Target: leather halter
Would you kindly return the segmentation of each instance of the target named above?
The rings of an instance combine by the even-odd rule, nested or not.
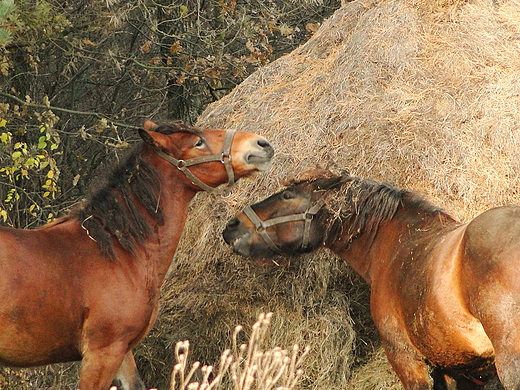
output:
[[[310,244],[310,230],[312,221],[317,213],[324,204],[324,200],[320,198],[314,205],[310,206],[305,212],[301,213],[277,217],[264,221],[261,220],[255,212],[249,205],[242,210],[255,226],[257,233],[263,238],[265,243],[274,251],[280,254],[284,254],[284,252],[276,245],[267,232],[268,227],[288,222],[305,220],[304,230],[301,248],[305,250]]]
[[[203,182],[192,173],[189,169],[190,166],[208,162],[218,161],[224,164],[228,177],[227,187],[230,194],[230,189],[234,183],[234,173],[231,164],[231,156],[230,152],[233,139],[236,130],[226,130],[222,147],[221,153],[205,156],[200,156],[185,160],[179,160],[167,154],[160,149],[156,149],[155,152],[164,159],[174,165],[188,177],[192,182],[200,188],[211,193],[217,189],[210,186]]]

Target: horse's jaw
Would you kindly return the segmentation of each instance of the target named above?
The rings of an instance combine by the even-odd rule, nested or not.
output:
[[[251,255],[250,245],[249,241],[251,237],[251,233],[247,231],[241,232],[240,233],[226,229],[223,233],[223,237],[225,242],[232,247],[233,251],[238,254],[245,257],[250,257]]]
[[[224,233],[224,239],[228,245],[232,245],[233,252],[246,258],[256,266],[266,267],[279,266],[285,265],[289,261],[287,257],[281,257],[268,248],[263,245],[255,245],[250,243],[249,241],[252,235],[250,232],[245,232],[240,236],[231,238],[229,234]]]

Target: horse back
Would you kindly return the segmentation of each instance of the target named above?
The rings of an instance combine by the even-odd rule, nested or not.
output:
[[[468,224],[464,239],[464,260],[462,264],[462,270],[464,286],[466,297],[471,304],[472,311],[476,314],[500,311],[514,317],[518,317],[519,312],[517,308],[520,304],[520,206],[511,205],[492,209],[481,214]],[[485,319],[486,315],[480,315]]]
[[[491,209],[481,214],[468,224],[465,236],[465,251],[470,267],[467,271],[473,270],[481,275],[481,279],[485,277],[496,270],[505,267],[510,267],[517,268],[508,270],[508,274],[517,270],[520,275],[520,233],[520,206],[512,205]]]

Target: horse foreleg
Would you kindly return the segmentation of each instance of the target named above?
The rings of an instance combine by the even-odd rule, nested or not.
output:
[[[508,390],[520,390],[520,351],[505,348],[497,348],[496,361],[495,363],[498,376],[504,388]],[[515,344],[514,338],[512,336],[511,339],[510,344]]]
[[[127,347],[119,344],[113,344],[103,348],[88,348],[83,356],[80,374],[79,386],[79,390],[107,390],[116,376],[127,356]],[[133,356],[130,358],[133,360]]]
[[[389,362],[399,378],[405,390],[428,390],[433,388],[433,381],[431,375],[431,369],[421,357],[416,354],[412,347],[408,346],[400,347],[383,341],[383,345]],[[442,384],[438,383],[441,385],[440,390],[442,389]]]
[[[138,373],[137,367],[135,361],[132,351],[129,351],[126,355],[116,376],[112,384],[116,386],[120,390],[141,390],[145,389],[144,383],[142,381]]]

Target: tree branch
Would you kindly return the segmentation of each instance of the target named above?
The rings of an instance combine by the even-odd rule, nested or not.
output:
[[[76,115],[91,116],[95,117],[99,119],[104,119],[113,124],[117,126],[128,128],[133,128],[137,130],[138,126],[131,125],[113,120],[106,116],[96,112],[90,112],[80,111],[63,108],[52,106],[47,106],[42,104],[27,102],[23,100],[18,97],[4,92],[0,92],[0,96],[3,96],[13,100],[22,105],[35,108],[46,109],[54,111],[63,112]]]

